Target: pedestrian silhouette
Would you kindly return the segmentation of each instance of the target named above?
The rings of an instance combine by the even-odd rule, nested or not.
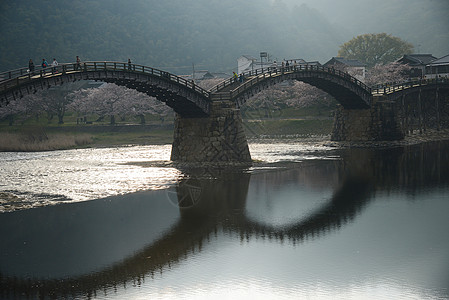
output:
[[[59,72],[57,70],[58,63],[55,58],[53,58],[52,67],[54,73],[55,73]]]
[[[48,64],[45,58],[42,59],[42,64],[41,64],[44,75],[45,73],[45,71],[48,65]]]
[[[76,61],[75,70],[81,69],[81,61],[79,57],[80,56],[76,56]]]
[[[28,68],[30,73],[33,73],[35,69],[34,63],[31,58],[29,61],[29,66]]]

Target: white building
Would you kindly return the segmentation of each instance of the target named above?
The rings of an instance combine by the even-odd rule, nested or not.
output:
[[[447,79],[449,76],[449,55],[447,55],[435,60],[426,65],[426,78],[446,77]]]
[[[242,55],[237,59],[238,67],[237,73],[240,74],[245,72],[254,70],[262,68],[267,68],[272,66],[273,62],[263,62],[256,60],[258,59],[248,55]]]
[[[240,74],[244,72],[249,71],[256,69],[255,64],[257,61],[257,59],[251,56],[247,55],[241,55],[237,60],[238,65],[238,69],[237,73]]]

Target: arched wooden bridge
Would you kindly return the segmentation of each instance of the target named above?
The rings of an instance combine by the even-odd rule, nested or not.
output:
[[[37,67],[34,73],[25,68],[0,73],[0,105],[4,105],[27,94],[34,93],[38,90],[76,80],[96,80],[113,83],[143,92],[164,102],[179,114],[185,117],[203,117],[210,114],[210,103],[215,100],[222,100],[233,101],[240,108],[250,97],[274,84],[287,80],[298,80],[312,85],[330,94],[346,109],[371,107],[373,96],[386,95],[390,98],[395,98],[400,94],[415,92],[419,88],[435,89],[437,87],[449,87],[449,80],[444,78],[401,83],[393,86],[384,86],[373,89],[349,74],[336,69],[319,66],[302,64],[297,66],[259,69],[243,73],[244,81],[240,82],[232,78],[226,80],[209,90],[205,90],[194,83],[174,74],[150,67],[122,62],[90,62],[61,64],[56,69],[52,67],[43,68]]]
[[[362,82],[347,73],[331,68],[313,65],[300,65],[296,66],[260,69],[243,73],[243,82],[236,81],[232,78],[222,82],[210,90],[212,100],[230,100],[236,103],[238,107],[242,106],[247,100],[259,92],[273,85],[286,80],[298,80],[307,83],[320,89],[332,95],[340,104],[346,108],[368,108],[371,103],[371,89]]]
[[[43,69],[39,67],[33,73],[24,68],[0,74],[0,106],[42,89],[76,80],[94,80],[108,82],[134,89],[152,96],[165,103],[176,112],[174,138],[171,160],[179,162],[197,163],[202,162],[236,162],[252,163],[240,113],[234,108],[239,108],[252,96],[271,86],[286,80],[299,80],[310,84],[332,95],[342,105],[336,110],[331,140],[343,141],[401,140],[409,132],[416,130],[422,131],[429,127],[438,129],[449,126],[449,102],[445,100],[449,95],[449,80],[445,78],[402,83],[397,85],[371,88],[350,75],[341,71],[320,66],[303,64],[295,66],[260,69],[244,73],[242,81],[231,77],[209,90],[202,89],[193,82],[179,76],[154,68],[123,62],[84,62],[79,64],[71,63]]]
[[[140,65],[120,62],[84,62],[80,64],[72,63],[59,65],[56,69],[50,66],[44,69],[40,67],[31,73],[24,68],[0,74],[0,100],[2,105],[6,104],[27,94],[34,93],[38,90],[47,88],[51,86],[61,85],[67,82],[79,80],[97,80],[128,87],[147,94],[165,103],[177,113],[186,117],[203,117],[208,115],[210,110],[210,93],[192,82],[173,74],[157,69]]]

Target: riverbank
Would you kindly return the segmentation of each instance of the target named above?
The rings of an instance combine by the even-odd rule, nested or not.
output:
[[[173,144],[173,124],[166,125],[130,125],[108,126],[83,126],[49,127],[45,128],[29,126],[30,127],[0,128],[0,151],[23,152],[47,151],[80,148],[112,147],[130,145],[158,145]],[[321,120],[313,119],[285,119],[283,120],[265,120],[261,121],[245,120],[244,127],[248,141],[252,143],[270,143],[274,141],[295,142],[312,142],[319,143],[325,146],[339,148],[379,148],[405,146],[434,141],[449,140],[449,129],[443,129],[439,131],[433,129],[429,129],[421,133],[417,131],[406,136],[402,141],[366,141],[360,142],[330,141],[330,133],[332,124],[331,120],[325,119]]]
[[[173,144],[174,121],[168,116],[162,123],[160,117],[146,115],[146,124],[140,124],[138,119],[128,118],[124,120],[117,119],[115,125],[110,125],[107,120],[92,116],[88,118],[88,122],[81,123],[75,114],[67,113],[64,120],[64,124],[56,124],[54,120],[49,120],[45,118],[30,118],[20,123],[17,121],[12,127],[7,120],[0,121],[0,151],[11,151],[24,152],[60,150],[79,148],[111,147],[129,145],[156,145]],[[277,138],[294,137],[308,138],[312,136],[325,136],[331,133],[333,121],[332,112],[329,108],[317,107],[309,107],[305,108],[286,108],[274,111],[258,110],[242,110],[243,126],[248,139],[270,137]]]
[[[11,152],[25,152],[48,151],[66,149],[81,147],[85,147],[92,144],[93,136],[86,134],[48,134],[44,132],[38,133],[7,133],[0,133],[0,151]]]
[[[364,141],[358,142],[336,141],[330,141],[325,143],[326,146],[342,148],[387,148],[408,146],[415,145],[423,143],[432,142],[445,141],[449,140],[449,129],[444,129],[438,130],[432,129],[428,129],[421,133],[417,130],[412,133],[408,134],[403,140],[393,141]]]
[[[24,126],[0,126],[0,151],[45,151],[92,147],[101,147],[131,145],[155,145],[172,144],[174,126],[173,122],[162,125],[138,125],[134,124],[128,125],[89,125],[41,126],[32,125]],[[304,138],[319,136],[327,136],[332,129],[332,120],[328,119],[300,118],[292,118],[288,119],[264,119],[260,120],[248,119],[244,121],[244,128],[248,139],[269,137],[274,138],[289,138],[293,136]]]
[[[125,126],[78,126],[56,127],[36,127],[30,126],[17,128],[4,128],[0,132],[0,151],[23,152],[62,150],[80,148],[108,147],[126,145],[156,145],[171,144],[173,137],[173,125],[162,126],[127,125]]]

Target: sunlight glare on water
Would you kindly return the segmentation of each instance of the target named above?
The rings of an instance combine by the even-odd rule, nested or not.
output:
[[[169,163],[171,145],[158,145],[156,146],[140,146],[112,148],[83,149],[48,152],[41,152],[19,153],[5,152],[0,154],[0,169],[3,174],[8,174],[0,184],[0,192],[8,193],[10,197],[18,197],[16,203],[9,207],[4,207],[3,210],[13,210],[17,208],[32,207],[56,203],[62,201],[77,202],[149,189],[160,189],[174,184],[181,173],[177,169],[160,165]],[[139,166],[136,162],[143,162],[151,165],[146,167]]]
[[[300,143],[293,141],[289,143],[287,142],[270,144],[266,143],[250,143],[249,146],[250,152],[253,160],[266,162],[269,163],[280,162],[284,161],[295,162],[311,159],[325,159],[322,152],[332,149],[318,142],[302,142]]]
[[[67,150],[47,152],[6,152],[0,153],[0,170],[2,174],[9,174],[0,183],[0,211],[7,211],[55,204],[63,202],[77,202],[130,193],[142,190],[167,188],[174,185],[183,174],[177,169],[170,166],[171,145],[151,145],[143,146]],[[331,149],[319,143],[250,143],[249,146],[253,160],[265,163],[274,163],[288,161],[295,162],[312,159],[319,157],[323,160],[323,152]]]

